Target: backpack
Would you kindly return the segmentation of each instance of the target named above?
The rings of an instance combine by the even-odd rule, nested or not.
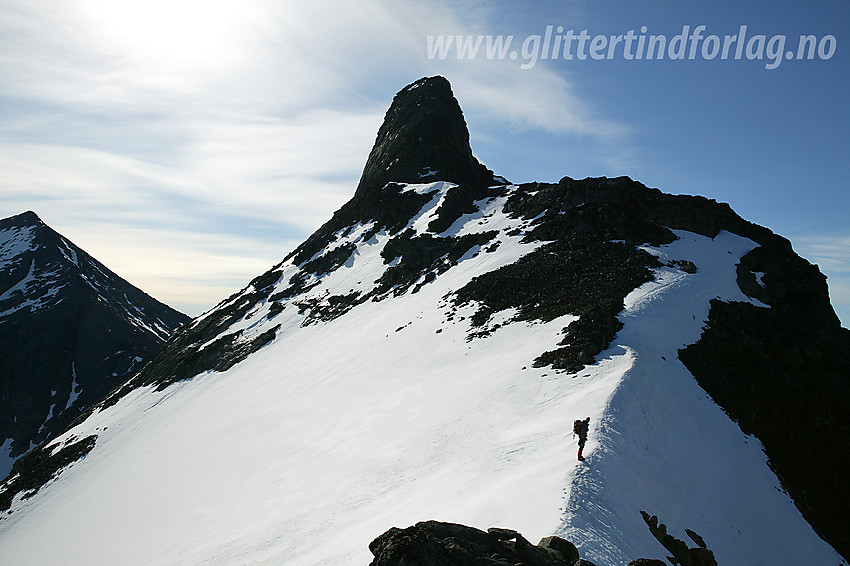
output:
[[[583,421],[579,419],[580,420],[575,420],[574,423],[573,433],[577,435],[581,435],[581,433],[583,425]]]

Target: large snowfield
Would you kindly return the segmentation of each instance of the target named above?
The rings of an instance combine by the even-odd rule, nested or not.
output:
[[[662,558],[667,554],[642,522],[641,509],[659,516],[674,536],[685,539],[685,527],[701,535],[721,565],[841,565],[841,558],[811,530],[769,469],[759,441],[745,435],[704,393],[677,358],[677,349],[698,339],[712,299],[751,301],[736,287],[735,264],[755,243],[723,231],[714,239],[681,231],[673,244],[646,249],[665,261],[687,259],[699,268],[693,275],[668,267],[655,269],[655,280],[632,291],[619,318],[626,324],[596,363],[575,374],[531,367],[533,359],[556,346],[572,315],[544,323],[509,322],[512,312],[499,312],[490,324],[504,323],[488,337],[468,340],[473,304],[456,310],[443,298],[473,277],[512,262],[535,247],[507,233],[523,223],[500,212],[505,199],[494,199],[450,228],[451,235],[499,229],[501,245],[496,253],[472,253],[418,292],[358,306],[336,320],[301,326],[304,317],[293,304],[268,322],[261,311],[241,325],[258,334],[269,324],[282,324],[275,340],[226,372],[205,374],[162,390],[138,389],[57,440],[98,434],[96,448],[30,499],[18,500],[0,522],[0,565],[86,564],[161,565],[211,564],[366,565],[372,560],[367,544],[386,530],[428,519],[516,529],[532,541],[557,533],[577,544],[582,556],[601,566],[623,565],[639,557]],[[310,294],[339,294],[369,286],[386,268],[379,253],[388,236],[381,233],[365,242],[361,228],[340,239],[357,243],[357,253]],[[587,461],[578,463],[572,421],[591,416]],[[437,184],[413,188],[436,196],[410,224],[421,232],[446,188]]]

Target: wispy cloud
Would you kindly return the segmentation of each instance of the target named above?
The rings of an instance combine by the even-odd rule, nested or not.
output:
[[[403,85],[424,75],[448,75],[468,116],[501,131],[535,129],[612,140],[629,134],[626,129],[599,116],[573,92],[569,82],[540,64],[532,73],[502,61],[429,61],[425,54],[425,37],[435,33],[479,33],[490,14],[486,4],[461,9],[444,2],[280,2],[268,0],[81,0],[51,3],[0,0],[0,216],[32,209],[94,255],[159,298],[197,313],[202,302],[210,306],[283,256],[351,196],[391,95]]]
[[[794,239],[794,244],[801,254],[824,268],[837,273],[850,274],[850,234],[846,235],[826,236],[809,236]]]
[[[830,298],[836,311],[844,326],[850,328],[850,234],[839,234],[835,235],[814,235],[798,237],[793,239],[794,247],[799,254],[818,266],[827,277],[830,293]]]

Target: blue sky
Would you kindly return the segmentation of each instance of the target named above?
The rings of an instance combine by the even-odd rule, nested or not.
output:
[[[850,326],[850,165],[850,66],[848,57],[850,5],[847,1],[781,2],[580,1],[536,2],[345,1],[197,0],[0,0],[0,218],[30,210],[140,288],[191,315],[199,314],[281,259],[351,197],[386,108],[397,90],[420,77],[440,74],[449,78],[469,123],[473,152],[491,169],[515,182],[626,175],[667,192],[702,195],[729,203],[739,214],[792,240],[795,250],[827,273],[833,303],[845,326]],[[587,30],[590,37],[634,34],[673,37],[702,25],[702,37],[736,35],[744,24],[749,38],[764,34],[760,59],[702,56],[707,40],[695,44],[695,59],[627,59],[622,49],[603,59],[546,59],[529,66],[519,47],[531,36]],[[512,35],[518,58],[428,58],[427,36]],[[811,59],[771,59],[765,46],[774,37],[785,36],[784,51],[795,51],[800,35],[815,35],[823,50]]]

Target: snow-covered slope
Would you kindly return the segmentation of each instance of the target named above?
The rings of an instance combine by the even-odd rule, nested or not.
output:
[[[702,534],[721,563],[778,564],[789,556],[805,557],[806,564],[839,564],[839,556],[813,533],[769,469],[758,441],[744,435],[703,392],[675,357],[678,348],[697,339],[711,298],[748,301],[735,284],[735,264],[755,243],[723,231],[713,239],[682,231],[671,245],[646,248],[664,260],[690,259],[700,267],[694,275],[673,267],[656,267],[654,280],[629,293],[621,319],[626,325],[597,361],[576,374],[531,366],[535,358],[558,343],[571,314],[546,322],[509,322],[515,311],[500,312],[490,321],[491,335],[470,339],[475,305],[455,306],[446,297],[479,276],[531,252],[541,244],[521,242],[531,223],[507,216],[501,196],[455,224],[453,234],[498,231],[496,253],[472,250],[430,284],[388,300],[365,302],[332,321],[314,321],[292,301],[269,320],[270,301],[260,304],[238,324],[254,334],[280,324],[275,340],[223,373],[208,373],[160,391],[144,386],[93,416],[57,441],[97,435],[96,448],[31,499],[14,502],[14,512],[0,523],[0,562],[12,564],[64,562],[70,564],[367,564],[367,542],[390,527],[429,518],[478,526],[509,525],[532,537],[564,532],[598,565],[623,563],[638,556],[662,556],[663,551],[642,524],[641,509]],[[369,237],[362,225],[336,241],[357,245],[348,261],[309,291],[314,296],[336,296],[374,283],[387,268],[379,253],[391,238],[381,232]],[[586,463],[576,462],[571,420],[591,415],[592,430]],[[418,231],[448,186],[436,184],[409,188],[434,196],[409,223]],[[281,289],[295,265],[282,265]]]

